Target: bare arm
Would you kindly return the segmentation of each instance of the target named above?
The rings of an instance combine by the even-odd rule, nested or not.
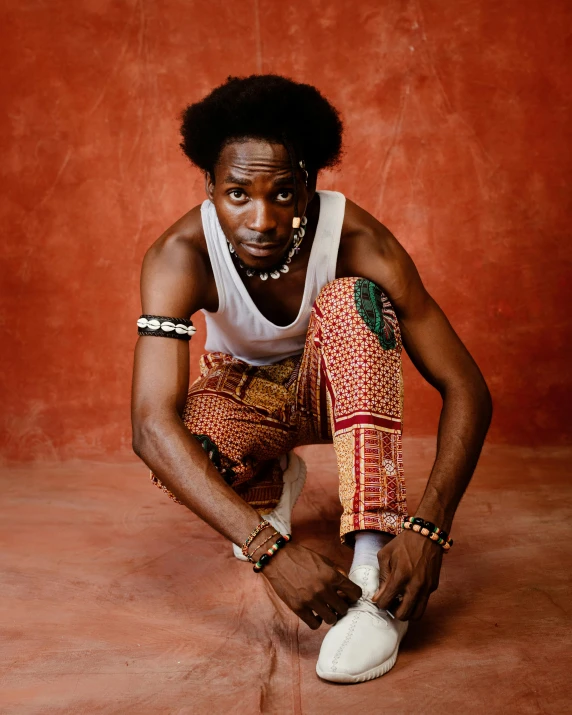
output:
[[[450,530],[455,512],[475,469],[490,422],[492,413],[492,402],[489,390],[477,365],[453,329],[443,312],[424,287],[413,261],[394,237],[372,217],[356,207],[354,220],[361,225],[361,236],[347,260],[356,275],[364,276],[380,285],[391,301],[399,320],[404,347],[418,370],[430,384],[438,390],[443,400],[437,439],[437,454],[423,497],[415,514],[436,524],[446,531]],[[406,592],[402,604],[396,615],[405,620],[412,616],[421,617],[429,594],[437,586],[442,553],[440,547],[414,533],[405,532],[382,552],[384,570],[393,572],[378,594],[380,607],[386,607],[398,593]],[[408,561],[417,561],[417,566],[402,570],[397,564],[401,560],[403,566]]]
[[[437,437],[437,455],[423,496],[417,511],[419,515],[439,525],[446,531],[450,530],[455,512],[475,469],[490,422],[492,411],[491,396],[480,370],[438,305],[425,289],[412,260],[394,238],[395,257],[390,265],[392,278],[386,278],[384,286],[399,319],[404,347],[415,366],[423,376],[441,395],[443,402]]]
[[[179,500],[207,523],[234,543],[240,544],[260,521],[259,514],[227,485],[196,439],[191,436],[181,417],[189,387],[189,343],[179,340],[140,336],[135,351],[132,396],[133,449],[136,453]],[[187,239],[169,238],[154,245],[144,259],[141,278],[142,313],[186,318],[202,307],[201,298],[207,291],[207,271],[199,251],[194,249]]]

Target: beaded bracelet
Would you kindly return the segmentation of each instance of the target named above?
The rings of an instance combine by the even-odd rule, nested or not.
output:
[[[269,536],[258,546],[249,554],[252,558],[256,552],[257,551],[261,548],[269,541],[276,536],[280,536],[280,533],[277,531],[275,531]],[[254,563],[254,559],[250,559],[253,561]]]
[[[412,530],[434,541],[443,548],[445,552],[449,551],[453,543],[453,539],[450,539],[446,531],[441,530],[431,522],[426,521],[419,517],[410,517],[405,521],[403,523],[403,528]]]
[[[266,565],[279,549],[283,548],[291,539],[291,534],[286,534],[280,536],[270,549],[268,549],[266,553],[262,554],[256,564],[254,565],[253,570],[256,574],[257,573],[261,572]]]
[[[263,520],[253,531],[247,538],[241,548],[243,554],[250,562],[254,561],[249,553],[248,548],[254,539],[263,529],[268,528],[272,528],[272,526],[267,520]]]

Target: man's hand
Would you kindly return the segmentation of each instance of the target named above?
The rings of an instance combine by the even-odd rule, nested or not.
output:
[[[373,599],[381,609],[389,609],[395,617],[401,620],[418,620],[423,615],[430,595],[438,586],[443,553],[442,548],[434,542],[412,531],[403,531],[377,554],[380,567],[380,586]],[[394,601],[400,596],[404,597],[396,609],[392,608]]]
[[[266,565],[263,572],[281,600],[313,630],[318,629],[323,620],[330,625],[336,623],[338,617],[347,614],[349,603],[355,602],[361,595],[361,588],[346,577],[329,559],[298,544],[289,543],[286,547],[280,550]]]

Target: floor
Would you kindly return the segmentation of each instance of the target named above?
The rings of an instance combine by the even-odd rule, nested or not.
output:
[[[146,715],[151,713],[269,715],[392,713],[459,714],[558,714],[572,712],[569,688],[571,642],[570,605],[571,538],[565,527],[570,524],[572,451],[487,447],[452,529],[456,544],[446,560],[440,586],[421,622],[411,626],[394,669],[380,679],[359,685],[336,685],[320,681],[313,670],[325,627],[312,632],[281,604],[249,566],[233,558],[229,544],[183,507],[175,504],[151,484],[142,463],[108,464],[79,463],[3,470],[0,512],[0,714]],[[294,537],[347,567],[352,552],[339,545],[336,470],[330,446],[301,448],[309,468],[309,480],[294,514]],[[405,460],[411,513],[418,500],[434,455],[432,441],[405,439]]]

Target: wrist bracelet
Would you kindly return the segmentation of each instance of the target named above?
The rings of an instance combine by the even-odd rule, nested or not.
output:
[[[260,557],[254,566],[252,570],[256,573],[260,573],[277,551],[285,546],[291,539],[291,534],[286,534],[280,536],[272,547],[271,547],[263,554]]]
[[[255,548],[253,550],[250,554],[251,557],[253,557],[257,550],[261,548],[269,541],[273,538],[280,535],[279,531],[274,531],[271,535],[266,538],[262,543]],[[250,559],[253,563],[255,562],[253,558]]]
[[[431,522],[426,521],[419,517],[410,517],[402,523],[404,529],[412,530],[430,539],[440,545],[445,552],[449,551],[453,543],[453,539],[449,538],[448,534]]]
[[[248,548],[254,539],[263,529],[268,528],[273,526],[267,521],[263,520],[251,533],[247,538],[243,544],[241,548],[242,553],[250,562],[254,561],[249,553]]]

